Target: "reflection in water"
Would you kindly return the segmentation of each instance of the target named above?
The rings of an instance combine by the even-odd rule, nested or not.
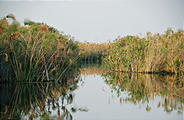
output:
[[[65,107],[69,105],[72,103],[73,99],[73,95],[72,93],[77,87],[78,80],[74,79],[70,79],[64,84],[55,84],[51,83],[39,84],[6,84],[0,85],[0,90],[1,98],[0,96],[1,115],[0,119],[34,119],[72,119],[72,117],[71,112],[75,111],[75,107],[70,110],[69,110]]]
[[[108,120],[115,119],[119,120],[124,119],[128,119],[133,120],[138,119],[165,120],[180,119],[182,115],[184,99],[184,78],[176,76],[163,76],[140,74],[111,73],[103,74],[105,70],[103,70],[101,66],[97,64],[87,64],[80,66],[80,70],[81,74],[71,75],[68,80],[62,83],[58,84],[49,83],[39,84],[0,84],[0,119],[47,119],[70,120],[76,119],[83,120],[103,119]],[[136,106],[140,106],[137,110]],[[169,113],[171,114],[164,114]]]
[[[81,75],[82,81],[80,85],[79,83],[79,88],[74,91],[75,97],[73,103],[87,108],[88,112],[84,113],[78,112],[73,114],[73,118],[81,120],[87,120],[85,119],[91,120],[95,119],[100,120],[110,120],[114,119],[119,120],[126,119],[133,120],[137,119],[146,120],[182,120],[183,98],[183,78],[176,76],[167,76],[145,75],[137,74],[109,73],[105,74],[106,70],[103,70],[100,65],[89,64],[81,66]]]
[[[80,69],[81,75],[102,75],[104,72],[104,70],[100,64],[88,63],[90,64],[84,64],[80,66]]]
[[[114,72],[116,73],[112,73],[104,74],[106,78],[105,82],[115,91],[117,92],[117,93],[119,97],[123,92],[127,92],[128,96],[121,98],[120,97],[120,102],[124,101],[125,102],[131,102],[135,104],[147,104],[146,108],[147,112],[151,110],[151,107],[149,105],[149,101],[154,99],[159,96],[161,97],[161,102],[160,100],[157,104],[157,108],[162,106],[166,112],[173,112],[171,111],[176,110],[181,114],[184,107],[184,77],[182,76],[163,76],[144,74],[134,74],[120,73]]]

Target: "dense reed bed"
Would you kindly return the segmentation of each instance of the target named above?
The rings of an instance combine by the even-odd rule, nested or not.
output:
[[[107,55],[104,61],[104,66],[112,70],[118,71],[131,72],[135,72],[156,73],[168,73],[179,74],[183,74],[184,70],[184,32],[180,30],[181,31],[175,32],[169,28],[164,34],[160,35],[161,34],[156,34],[152,35],[152,34],[148,32],[146,37],[142,38],[141,38],[137,36],[128,36],[121,38],[117,38],[110,48],[110,52],[108,56]]]
[[[91,43],[83,42],[85,43],[80,42],[76,43],[78,44],[81,56],[82,57],[80,57],[83,62],[85,61],[89,61],[93,62],[102,61],[103,57],[107,55],[108,55],[108,51],[110,47],[110,43],[103,43],[99,44],[95,43]]]
[[[64,74],[66,77],[67,75],[63,73],[72,73],[73,75],[75,65],[75,61],[79,58],[79,54],[78,46],[70,36],[62,34],[54,28],[42,23],[36,23],[32,21],[28,21],[28,20],[24,22],[24,26],[20,26],[13,15],[11,14],[1,20],[0,21],[0,77],[1,77],[0,81],[15,81],[30,82],[53,81],[60,81]],[[12,19],[13,21],[12,23],[8,23],[7,19]]]
[[[123,102],[130,102],[136,105],[143,106],[147,106],[144,108],[148,111],[152,110],[151,109],[150,102],[156,98],[162,97],[161,98],[163,99],[156,99],[160,101],[155,101],[157,107],[163,107],[165,112],[171,112],[175,110],[179,112],[177,113],[182,113],[184,106],[184,77],[182,76],[175,75],[169,76],[170,75],[164,76],[149,74],[138,74],[134,73],[134,74],[129,73],[129,74],[121,72],[116,72],[114,73],[103,74],[106,79],[105,82],[111,87],[113,91],[117,92],[118,95],[120,99],[120,103]]]

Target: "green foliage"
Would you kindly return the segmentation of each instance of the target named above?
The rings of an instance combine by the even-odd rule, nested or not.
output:
[[[32,21],[31,20],[25,19],[24,21],[24,25],[34,25],[36,23]]]

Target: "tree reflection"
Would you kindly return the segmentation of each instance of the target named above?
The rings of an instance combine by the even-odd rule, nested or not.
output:
[[[179,75],[173,76],[168,76],[170,75],[165,76],[145,74],[124,73],[120,72],[116,72],[112,73],[108,73],[104,74],[106,84],[108,84],[113,90],[117,92],[117,93],[120,98],[120,104],[123,100],[123,102],[130,102],[134,104],[139,104],[139,105],[143,104],[147,104],[145,110],[146,108],[146,112],[151,110],[151,106],[149,105],[150,101],[155,99],[155,97],[160,97],[162,98],[158,103],[157,107],[163,107],[165,111],[169,113],[170,112],[174,110],[176,110],[180,113],[182,113],[183,106],[184,100],[184,76],[177,76]],[[127,93],[127,95],[120,97],[121,93],[122,95],[123,93]]]

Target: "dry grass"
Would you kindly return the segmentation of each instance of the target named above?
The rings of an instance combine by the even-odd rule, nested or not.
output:
[[[83,57],[94,56],[101,56],[99,55],[104,56],[108,54],[109,47],[110,49],[110,44],[108,43],[97,44],[95,43],[84,43],[78,42],[78,44],[80,52],[82,59]]]

